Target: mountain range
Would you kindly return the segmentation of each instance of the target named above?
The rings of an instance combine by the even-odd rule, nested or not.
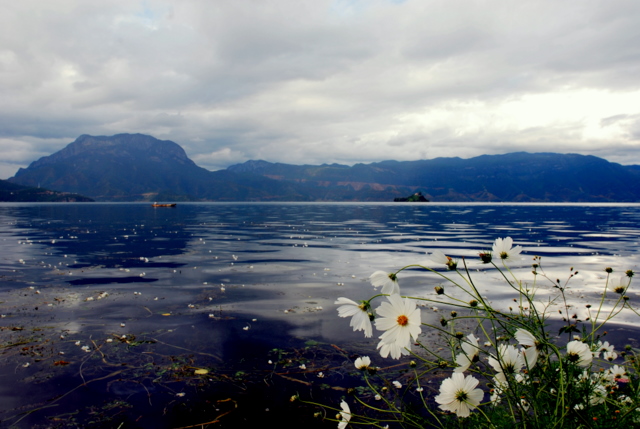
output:
[[[555,202],[640,202],[640,165],[625,166],[590,155],[521,152],[498,155],[487,155],[466,159],[456,157],[409,161],[387,161],[349,166],[340,164],[296,165],[253,160],[217,171],[210,171],[196,165],[177,143],[140,134],[120,134],[112,136],[81,136],[60,151],[35,161],[27,168],[19,170],[8,182],[35,188],[43,187],[64,192],[85,195],[98,201],[390,201],[420,192],[430,201]]]

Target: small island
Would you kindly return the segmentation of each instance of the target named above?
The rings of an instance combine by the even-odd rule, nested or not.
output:
[[[394,198],[394,202],[429,202],[429,200],[424,197],[421,192],[416,192],[416,193],[410,196],[405,198],[401,197]]]

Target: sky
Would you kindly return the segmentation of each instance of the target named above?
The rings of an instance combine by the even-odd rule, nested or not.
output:
[[[522,151],[590,154],[623,164],[640,164],[640,2],[635,0],[533,0],[527,1],[481,0],[108,0],[0,0],[0,152],[0,178],[8,178],[34,161],[62,149],[82,134],[103,135],[138,132],[180,144],[196,164],[213,171],[252,159],[295,164],[354,163],[474,156]]]

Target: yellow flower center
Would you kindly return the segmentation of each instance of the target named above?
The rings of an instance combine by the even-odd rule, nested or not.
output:
[[[580,360],[580,356],[578,354],[574,353],[568,353],[567,355],[567,359],[571,362],[576,362]]]
[[[409,321],[407,317],[404,315],[399,315],[397,319],[397,323],[401,326],[403,326],[407,325]]]
[[[468,396],[467,392],[462,389],[459,389],[455,394],[455,398],[460,402],[466,402],[468,398]]]

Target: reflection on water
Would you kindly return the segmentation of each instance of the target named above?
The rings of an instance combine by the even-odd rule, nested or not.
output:
[[[267,370],[268,352],[275,348],[295,347],[309,340],[363,350],[375,348],[375,340],[365,341],[360,335],[349,331],[346,321],[337,319],[333,302],[339,295],[362,300],[373,293],[367,277],[375,270],[394,270],[411,263],[427,263],[427,254],[435,249],[467,263],[482,293],[499,305],[507,306],[511,297],[495,271],[479,263],[477,253],[489,249],[496,238],[510,236],[525,249],[523,261],[514,268],[518,275],[531,280],[531,257],[539,254],[549,278],[567,279],[570,266],[581,273],[572,282],[570,297],[578,306],[598,298],[604,284],[604,268],[610,266],[619,273],[639,267],[640,206],[636,205],[347,204],[214,204],[180,204],[175,208],[154,208],[146,204],[0,204],[0,299],[3,303],[3,344],[24,340],[29,347],[42,342],[25,337],[24,330],[45,324],[47,328],[37,334],[48,347],[46,351],[22,354],[5,348],[3,373],[11,373],[12,381],[26,384],[35,377],[44,388],[41,400],[78,384],[78,372],[61,385],[62,368],[50,364],[70,355],[69,362],[84,362],[76,342],[90,346],[90,350],[122,344],[131,347],[127,334],[154,340],[134,345],[151,348],[165,357],[187,350],[213,367],[234,359],[256,370]],[[182,398],[155,383],[137,380],[112,382],[83,398],[94,403],[100,395],[121,398]],[[399,275],[403,293],[428,297],[441,281],[436,275],[410,270]],[[3,382],[0,393],[1,420],[30,401]],[[149,418],[139,427],[166,427]],[[437,310],[425,309],[425,317],[438,320]],[[45,383],[44,367],[59,387]],[[31,425],[48,413],[40,412],[27,419]],[[94,379],[111,374],[106,366],[103,372],[91,374]],[[147,406],[151,414],[162,400]],[[125,342],[104,342],[125,336]],[[542,287],[540,293],[543,298],[550,289]]]

